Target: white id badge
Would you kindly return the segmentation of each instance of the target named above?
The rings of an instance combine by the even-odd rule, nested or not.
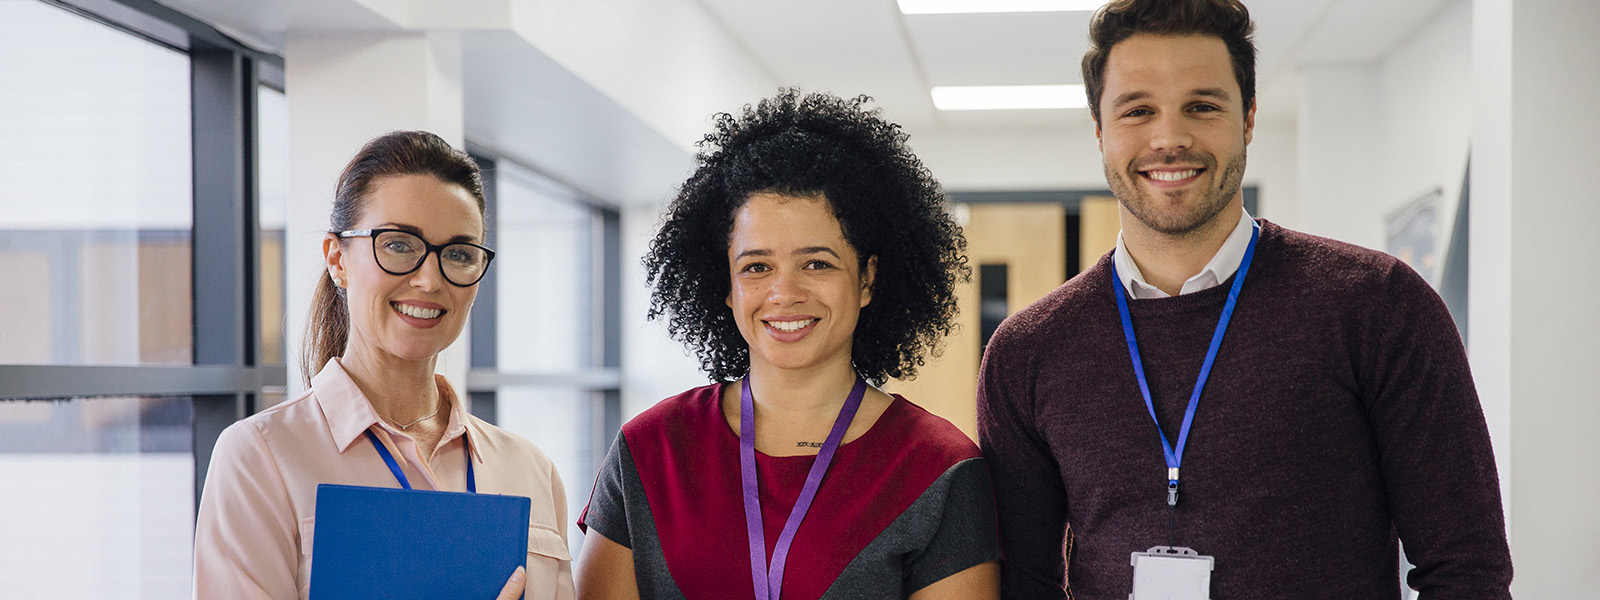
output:
[[[1134,581],[1129,600],[1209,600],[1210,575],[1213,569],[1214,557],[1201,555],[1190,548],[1159,546],[1144,552],[1131,552],[1131,563],[1134,569]]]

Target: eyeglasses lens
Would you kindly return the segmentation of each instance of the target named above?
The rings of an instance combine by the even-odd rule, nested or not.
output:
[[[423,240],[412,234],[401,232],[383,232],[374,239],[376,253],[381,267],[392,273],[406,273],[414,270],[424,262],[427,252],[427,246]],[[439,249],[439,262],[445,277],[453,283],[460,285],[471,285],[479,279],[488,262],[488,255],[484,250],[472,245],[458,243],[445,245]]]

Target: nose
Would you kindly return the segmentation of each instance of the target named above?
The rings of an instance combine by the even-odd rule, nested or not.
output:
[[[1152,126],[1152,134],[1150,138],[1150,149],[1154,151],[1170,151],[1188,149],[1193,145],[1193,138],[1189,128],[1189,123],[1181,111],[1176,112],[1166,112],[1157,116]]]
[[[789,306],[804,301],[806,297],[806,291],[799,273],[779,268],[770,280],[767,301],[776,306]]]
[[[424,257],[423,264],[415,271],[410,274],[410,285],[423,291],[430,292],[439,290],[445,284],[437,252],[429,252]]]

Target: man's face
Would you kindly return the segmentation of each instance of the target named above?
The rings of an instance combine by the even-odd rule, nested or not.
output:
[[[1164,36],[1138,33],[1112,47],[1105,69],[1099,121],[1095,124],[1108,184],[1132,220],[1124,218],[1123,228],[1141,227],[1171,236],[1184,236],[1213,221],[1235,198],[1242,202],[1239,192],[1253,126],[1254,108],[1246,110],[1225,43],[1217,37],[1196,35]]]

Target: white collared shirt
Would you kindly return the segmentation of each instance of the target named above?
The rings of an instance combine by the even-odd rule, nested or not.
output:
[[[1241,264],[1249,243],[1254,222],[1248,212],[1241,208],[1241,215],[1236,226],[1213,257],[1198,273],[1186,280],[1180,288],[1179,295],[1189,294],[1214,287],[1231,277]],[[1170,295],[1154,286],[1148,284],[1138,267],[1130,256],[1119,231],[1115,251],[1112,258],[1122,284],[1133,299],[1165,298]]]

